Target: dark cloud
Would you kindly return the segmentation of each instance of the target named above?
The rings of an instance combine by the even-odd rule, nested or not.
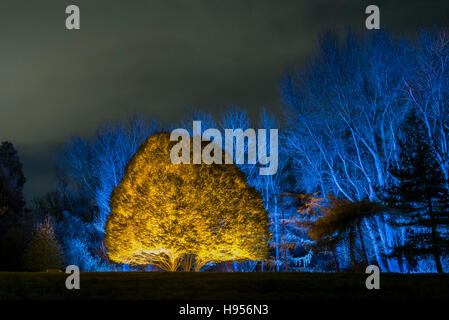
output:
[[[72,134],[90,136],[103,121],[122,119],[135,112],[144,112],[166,121],[178,121],[188,108],[195,107],[216,111],[228,104],[238,104],[248,108],[253,115],[261,106],[275,108],[279,103],[278,82],[285,68],[303,61],[312,53],[319,33],[330,29],[341,30],[347,27],[362,31],[365,17],[364,9],[370,2],[329,0],[301,1],[217,1],[213,0],[171,1],[89,1],[85,0],[73,1],[81,8],[81,31],[65,31],[65,6],[72,3],[63,1],[37,1],[5,0],[0,3],[0,33],[2,44],[0,52],[0,140],[11,140],[18,148],[23,160],[27,180],[26,189],[27,197],[44,192],[50,187],[52,174],[51,154]],[[421,1],[376,1],[381,9],[382,26],[398,32],[413,34],[418,28],[446,22],[448,1]]]

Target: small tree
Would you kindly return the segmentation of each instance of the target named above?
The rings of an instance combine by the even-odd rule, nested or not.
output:
[[[54,269],[62,267],[63,263],[63,259],[62,250],[55,236],[53,226],[48,216],[43,223],[37,226],[35,235],[29,244],[24,255],[24,262],[26,269],[33,271],[42,271],[48,269]]]
[[[398,166],[390,170],[397,182],[388,189],[388,197],[387,201],[392,208],[398,209],[399,214],[396,220],[397,225],[408,228],[408,236],[404,245],[397,247],[394,254],[410,257],[419,256],[431,256],[435,261],[438,272],[442,274],[443,270],[440,258],[443,254],[449,252],[449,238],[448,234],[449,224],[449,194],[441,167],[438,163],[430,146],[426,141],[426,134],[424,125],[412,111],[403,128],[404,140],[400,145],[401,149]]]
[[[247,185],[244,174],[234,164],[173,164],[170,159],[170,150],[175,143],[170,141],[170,134],[162,133],[151,137],[140,147],[127,166],[122,181],[114,190],[111,197],[111,211],[106,224],[105,243],[110,259],[116,262],[136,265],[141,264],[154,264],[166,270],[176,271],[184,261],[184,270],[188,271],[192,268],[197,271],[206,264],[228,261],[261,260],[267,257],[268,219],[260,194],[253,188]]]
[[[316,245],[321,249],[317,251],[331,251],[335,256],[335,249],[338,244],[344,241],[349,242],[349,249],[351,265],[354,268],[356,264],[355,253],[355,246],[357,239],[360,241],[364,263],[368,265],[369,261],[361,226],[362,221],[382,212],[383,208],[380,204],[368,200],[352,201],[345,199],[340,199],[330,195],[328,198],[329,205],[325,206],[321,206],[320,209],[322,215],[318,218],[298,223],[302,226],[306,228],[307,232],[311,239],[316,241]],[[316,210],[310,210],[312,215],[316,216]]]

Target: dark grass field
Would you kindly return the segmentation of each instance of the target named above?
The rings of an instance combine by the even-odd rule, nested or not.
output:
[[[342,273],[208,273],[167,273],[163,272],[135,273],[81,273],[81,290],[66,290],[65,285],[66,273],[12,273],[2,272],[0,276],[0,299],[99,299],[138,300],[142,299],[163,300],[279,300],[287,299],[314,300],[333,300],[337,299],[352,300],[407,300],[411,299],[436,300],[449,299],[449,275],[442,276],[426,274],[415,275],[381,274],[381,288],[377,290],[367,290],[365,286],[366,274]]]

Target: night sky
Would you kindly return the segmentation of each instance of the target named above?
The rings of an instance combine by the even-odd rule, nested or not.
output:
[[[198,0],[182,1],[120,1],[2,0],[0,4],[0,31],[2,42],[0,53],[0,141],[10,140],[19,151],[27,181],[24,191],[28,200],[51,189],[53,178],[53,155],[70,136],[76,134],[89,138],[104,121],[125,119],[133,113],[140,112],[167,122],[175,122],[183,118],[189,109],[200,108],[216,113],[229,104],[238,104],[254,115],[261,106],[275,110],[280,104],[278,84],[283,72],[290,66],[301,64],[312,55],[319,34],[330,29],[340,31],[349,27],[357,31],[364,31],[365,7],[369,4],[377,4],[381,11],[381,27],[390,29],[397,34],[414,35],[419,28],[445,23],[449,17],[449,1],[393,1],[340,1],[336,0],[292,1],[228,1]],[[65,7],[70,4],[79,5],[81,13],[81,31],[69,31],[65,29]]]

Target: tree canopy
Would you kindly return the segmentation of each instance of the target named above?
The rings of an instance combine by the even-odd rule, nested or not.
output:
[[[408,227],[409,231],[405,243],[395,249],[394,254],[408,256],[430,256],[434,258],[438,273],[443,273],[443,267],[441,261],[441,255],[449,253],[449,237],[447,233],[447,228],[449,224],[449,194],[443,172],[434,156],[435,152],[426,138],[425,125],[417,116],[415,112],[411,112],[404,126],[404,135],[408,138],[400,143],[399,166],[391,168],[390,172],[396,179],[396,183],[391,185],[388,189],[388,197],[387,202],[390,207],[398,210],[400,215],[395,224],[401,227]]]
[[[170,159],[170,151],[175,142],[171,142],[169,133],[160,133],[151,137],[140,147],[127,166],[123,178],[111,195],[111,211],[106,224],[105,243],[110,259],[116,262],[135,265],[144,264],[154,264],[166,270],[176,271],[184,260],[186,272],[190,270],[189,261],[194,257],[196,272],[207,263],[252,259],[257,260],[263,259],[267,256],[268,226],[268,218],[259,192],[248,186],[243,172],[233,164],[173,164]]]
[[[57,240],[54,231],[53,224],[48,216],[43,223],[37,225],[36,232],[33,239],[30,242],[26,250],[23,258],[26,269],[33,271],[43,271],[47,269],[57,269],[62,267],[63,263],[63,254],[62,249]]]

